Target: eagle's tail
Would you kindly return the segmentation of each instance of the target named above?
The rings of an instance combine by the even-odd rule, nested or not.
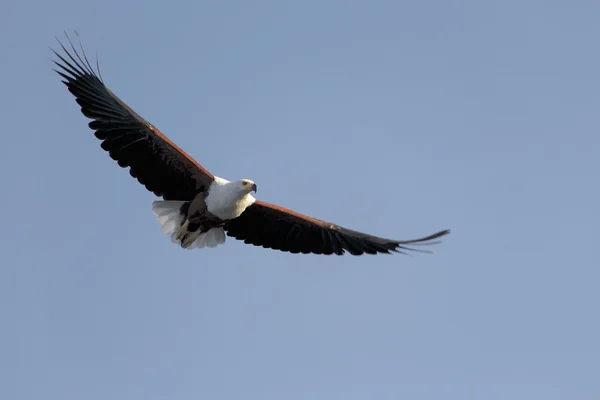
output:
[[[184,221],[184,217],[181,213],[181,207],[187,202],[183,201],[154,201],[152,205],[152,210],[161,226],[162,232],[170,236],[172,241],[178,244],[183,248],[188,249],[208,247],[214,247],[225,242],[225,233],[223,228],[214,228],[205,233],[198,231],[188,231],[189,221]]]

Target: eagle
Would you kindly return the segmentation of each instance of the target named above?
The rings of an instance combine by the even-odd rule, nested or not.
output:
[[[79,38],[79,52],[67,34],[72,53],[56,38],[65,55],[51,49],[57,59],[52,60],[59,69],[54,69],[80,106],[82,114],[91,120],[88,125],[101,142],[101,146],[120,167],[128,168],[131,176],[162,200],[153,201],[152,208],[163,233],[170,236],[172,241],[185,249],[212,248],[225,242],[226,235],[252,245],[297,254],[343,255],[347,252],[352,255],[404,253],[408,251],[431,252],[414,246],[440,243],[436,239],[448,234],[448,229],[419,239],[407,240],[391,240],[348,229],[333,223],[307,216],[283,207],[258,200],[252,194],[257,192],[257,184],[250,179],[228,180],[213,175],[154,126],[137,113],[105,86],[97,60],[95,71],[89,62]]]

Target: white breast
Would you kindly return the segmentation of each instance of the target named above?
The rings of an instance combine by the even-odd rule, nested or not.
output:
[[[230,219],[238,217],[245,209],[256,201],[254,197],[240,190],[240,187],[234,183],[215,176],[215,181],[210,185],[208,195],[206,198],[207,211],[222,219]]]

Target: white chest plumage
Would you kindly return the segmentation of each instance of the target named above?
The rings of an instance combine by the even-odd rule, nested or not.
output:
[[[245,191],[241,190],[237,184],[215,176],[215,180],[210,186],[208,194],[205,200],[208,212],[222,219],[228,219],[237,218],[245,209],[256,201],[255,198]]]

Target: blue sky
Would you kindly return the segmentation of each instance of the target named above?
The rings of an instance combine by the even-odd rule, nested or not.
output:
[[[379,399],[597,399],[600,394],[599,258],[596,250],[599,224],[600,110],[599,2],[587,1],[420,2],[323,0],[289,1],[78,2],[36,1],[0,5],[3,155],[0,159],[0,179],[3,183],[0,278],[0,397],[8,399]],[[98,51],[104,81],[120,97],[215,174],[229,179],[249,178],[258,182],[258,197],[354,229],[405,240],[451,227],[452,233],[431,255],[358,257],[297,256],[253,247],[231,240],[215,250],[182,251],[163,235],[151,211],[152,196],[102,151],[73,99],[51,69],[49,46],[56,46],[54,37],[77,28],[91,57]]]

